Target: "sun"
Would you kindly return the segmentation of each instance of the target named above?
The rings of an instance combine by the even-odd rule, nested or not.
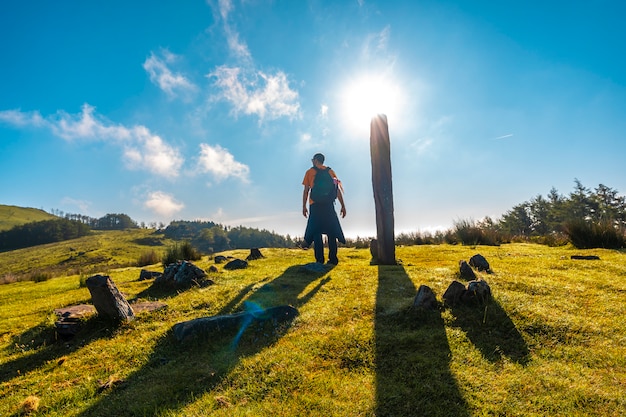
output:
[[[395,118],[402,106],[403,100],[403,95],[397,84],[387,76],[381,75],[366,74],[353,79],[347,82],[342,90],[341,96],[342,104],[342,114],[347,128],[360,130],[365,129],[369,129],[371,118],[379,114],[384,114],[391,119]]]

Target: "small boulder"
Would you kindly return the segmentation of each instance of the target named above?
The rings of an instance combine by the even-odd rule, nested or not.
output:
[[[490,266],[486,258],[479,254],[475,254],[477,255],[472,256],[469,261],[469,265],[481,272],[490,272]]]
[[[491,295],[490,287],[486,281],[481,279],[479,280],[470,281],[467,285],[467,291],[465,297],[469,300],[473,300],[483,303],[490,299]]]
[[[454,280],[449,286],[446,290],[443,295],[443,300],[446,305],[450,306],[454,306],[460,302],[466,290],[465,286],[461,282]]]
[[[460,276],[462,279],[469,280],[475,280],[476,276],[473,270],[469,264],[466,261],[462,260],[459,263]]]
[[[155,279],[161,276],[162,274],[161,272],[151,271],[147,271],[149,270],[142,269],[140,272],[139,281],[141,281],[151,279]]]
[[[209,285],[213,282],[209,280],[208,281],[206,272],[189,261],[178,261],[167,266],[161,276],[156,278],[153,285],[160,286],[164,286],[174,288],[187,288],[194,285],[202,286]]]
[[[426,310],[433,310],[437,308],[438,304],[434,293],[431,288],[425,285],[421,285],[418,289],[417,294],[414,299],[413,303],[413,307],[422,308]]]
[[[226,264],[223,269],[229,270],[244,269],[248,267],[248,262],[244,260],[238,259],[234,259]]]
[[[220,264],[226,262],[228,258],[226,256],[220,255],[216,255],[218,256],[215,256],[214,260],[216,264]]]

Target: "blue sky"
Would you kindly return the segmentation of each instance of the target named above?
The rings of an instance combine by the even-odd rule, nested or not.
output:
[[[573,190],[575,178],[591,189],[601,183],[625,193],[626,179],[623,163],[626,152],[626,30],[622,22],[626,7],[622,1],[374,1],[278,0],[49,2],[23,0],[0,3],[0,203],[99,216],[109,213],[126,213],[137,221],[210,220],[229,225],[244,225],[301,237],[306,221],[301,215],[302,178],[313,154],[321,151],[343,182],[348,215],[342,222],[348,237],[376,235],[369,148],[369,120],[373,113],[387,113],[390,130],[396,233],[451,227],[455,220],[500,216],[517,204],[555,188],[565,195]]]

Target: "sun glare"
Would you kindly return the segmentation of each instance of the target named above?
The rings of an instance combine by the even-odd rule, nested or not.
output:
[[[402,98],[401,92],[397,85],[384,76],[366,75],[351,81],[347,83],[342,93],[342,103],[344,119],[349,128],[354,129],[369,129],[369,125],[372,117],[378,114],[386,114],[390,119],[395,118],[401,106]]]

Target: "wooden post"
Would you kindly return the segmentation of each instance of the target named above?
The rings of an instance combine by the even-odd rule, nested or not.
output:
[[[378,263],[384,265],[396,265],[395,253],[392,178],[390,154],[390,142],[386,115],[380,114],[371,119],[370,140],[370,145],[372,169],[372,181],[376,213],[378,253]]]

